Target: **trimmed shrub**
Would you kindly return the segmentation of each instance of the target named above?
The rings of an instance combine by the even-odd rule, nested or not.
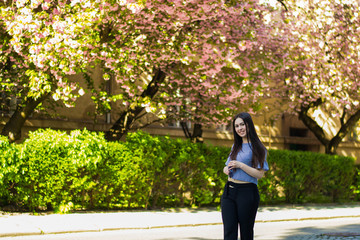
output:
[[[356,164],[354,172],[355,171],[354,177],[353,184],[351,187],[352,192],[353,196],[353,200],[356,201],[360,201],[360,165],[357,165]]]
[[[22,205],[31,210],[38,209],[53,209],[73,201],[81,203],[85,206],[94,206],[92,195],[96,188],[96,178],[98,178],[97,167],[98,162],[102,161],[106,143],[103,137],[85,130],[83,131],[72,131],[69,135],[64,132],[47,129],[48,130],[38,130],[29,134],[29,138],[21,145],[20,154],[20,162],[18,171],[22,177],[16,181],[13,189],[16,193],[13,198],[16,203]]]
[[[8,138],[0,135],[0,205],[4,206],[12,204],[12,200],[16,193],[14,190],[14,186],[22,177],[19,171],[20,162],[19,157],[19,153],[21,149],[21,146],[9,143]]]
[[[334,155],[330,155],[311,152],[280,150],[269,150],[268,160],[270,165],[270,170],[266,175],[265,181],[269,178],[271,179],[269,187],[272,191],[276,189],[275,193],[279,196],[284,195],[286,203],[326,202],[330,202],[349,201],[351,194],[351,186],[353,181],[354,171],[354,160],[353,158]]]
[[[53,209],[60,212],[67,212],[73,209],[114,208],[137,208],[187,206],[197,206],[213,204],[220,202],[221,191],[226,179],[221,170],[226,159],[220,159],[227,155],[228,148],[211,147],[201,144],[194,144],[188,141],[166,137],[153,137],[143,132],[129,133],[126,142],[106,142],[102,134],[94,133],[86,130],[67,133],[48,129],[44,130],[40,129],[29,134],[29,138],[22,144],[10,145],[4,137],[2,160],[4,166],[0,174],[7,176],[1,178],[1,191],[2,207],[5,203],[13,204],[31,210],[49,210]]]
[[[224,156],[219,154],[222,148],[210,148],[202,144],[195,144],[191,142],[178,139],[172,139],[168,137],[155,137],[143,132],[138,132],[134,133],[130,133],[125,144],[137,159],[143,159],[141,166],[142,176],[146,178],[145,181],[149,187],[148,192],[147,206],[151,205],[152,207],[163,206],[206,205],[214,203],[214,201],[219,201],[219,194],[220,192],[219,185],[223,185],[225,175],[221,175],[223,181],[217,179],[213,176],[218,172],[217,168],[212,168],[218,163],[223,164],[221,160]]]

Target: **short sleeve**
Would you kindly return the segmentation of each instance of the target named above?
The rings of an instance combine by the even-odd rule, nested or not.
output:
[[[269,170],[269,166],[267,160],[267,151],[266,151],[264,164],[262,169],[259,162],[257,169],[258,168],[259,169],[265,170],[263,171],[268,171]]]
[[[264,163],[264,165],[262,169],[262,170],[267,171],[269,170],[269,167],[267,161],[265,159]],[[260,169],[260,164],[259,167]]]
[[[225,163],[226,167],[229,163],[230,161],[230,155],[227,159],[227,161]]]
[[[225,163],[226,167],[229,163],[230,161],[230,155],[232,150],[234,146],[233,144],[232,147],[226,162]]]

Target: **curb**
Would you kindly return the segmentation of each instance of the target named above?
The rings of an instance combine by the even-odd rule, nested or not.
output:
[[[340,216],[322,217],[308,217],[300,218],[284,219],[266,220],[257,220],[254,222],[258,223],[275,222],[293,221],[298,221],[315,220],[326,220],[330,219],[345,218],[360,218],[360,215],[347,215],[345,216]]]

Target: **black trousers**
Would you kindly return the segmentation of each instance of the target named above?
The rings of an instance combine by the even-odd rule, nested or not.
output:
[[[240,234],[241,240],[254,240],[254,227],[255,219],[260,199],[258,189],[256,184],[251,183],[239,184],[231,182],[227,182],[225,186],[223,195],[221,201],[221,205],[222,217],[224,228],[224,240],[238,240],[238,227],[240,227]]]

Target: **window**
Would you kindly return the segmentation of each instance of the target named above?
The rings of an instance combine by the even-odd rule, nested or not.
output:
[[[302,138],[307,137],[308,131],[307,129],[303,128],[291,128],[290,126],[290,130],[289,133],[290,137],[295,137]],[[290,150],[301,151],[309,151],[309,145],[295,142],[289,144],[289,148]]]
[[[293,137],[307,137],[308,130],[303,128],[290,128],[290,136]]]
[[[231,132],[232,130],[232,124],[230,123],[228,124],[223,124],[216,127],[216,131],[224,131],[224,132],[226,131]]]

